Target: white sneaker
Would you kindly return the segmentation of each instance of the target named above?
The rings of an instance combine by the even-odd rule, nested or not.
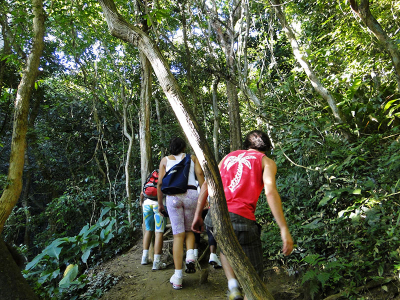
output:
[[[142,256],[141,264],[143,265],[147,265],[148,263],[148,257],[146,256]]]
[[[174,273],[170,279],[170,283],[171,283],[173,288],[176,289],[182,289],[182,278],[177,277]]]
[[[232,290],[228,291],[228,300],[242,300],[244,299],[242,294],[240,290],[238,289],[240,288],[233,288]]]
[[[152,270],[159,270],[164,269],[166,268],[166,264],[160,261],[154,261],[153,264]]]
[[[192,254],[186,256],[186,267],[185,272],[188,273],[194,273],[196,272],[195,265],[196,260],[194,255]]]
[[[222,265],[218,257],[215,253],[211,253],[210,256],[209,260],[209,264],[213,265],[213,266],[215,269],[223,267],[222,266]]]

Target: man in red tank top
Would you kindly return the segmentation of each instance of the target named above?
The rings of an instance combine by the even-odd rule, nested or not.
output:
[[[276,186],[275,177],[277,170],[275,162],[266,156],[265,152],[270,150],[271,144],[267,134],[256,129],[248,134],[244,142],[244,149],[231,152],[220,162],[219,167],[229,213],[233,228],[243,250],[260,276],[262,276],[263,268],[263,254],[260,236],[261,230],[256,222],[254,214],[259,197],[264,187],[269,206],[277,223],[280,228],[284,255],[289,255],[293,249],[293,242],[283,212],[280,197]],[[196,212],[191,228],[195,232],[202,232],[205,226],[212,231],[211,213],[207,215],[204,222],[201,215],[208,193],[207,185],[205,181],[201,188]],[[228,281],[229,299],[234,300],[243,299],[236,277],[226,257],[221,252],[221,262]]]

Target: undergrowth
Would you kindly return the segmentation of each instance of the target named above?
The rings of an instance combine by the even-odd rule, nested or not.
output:
[[[346,290],[348,299],[357,299],[357,288],[372,280],[379,281],[389,277],[399,276],[400,264],[400,203],[399,199],[400,179],[400,157],[399,128],[394,128],[391,132],[364,136],[352,143],[330,135],[326,136],[323,143],[303,142],[301,152],[292,138],[285,142],[285,146],[275,152],[278,167],[277,184],[282,200],[286,218],[296,245],[291,256],[285,257],[280,253],[281,243],[278,227],[273,220],[264,195],[260,200],[256,213],[257,219],[263,226],[262,238],[264,247],[264,255],[271,264],[284,264],[290,274],[302,274],[301,284],[306,286],[311,298],[328,296]],[[294,166],[284,155],[290,153],[288,157],[302,167]]]

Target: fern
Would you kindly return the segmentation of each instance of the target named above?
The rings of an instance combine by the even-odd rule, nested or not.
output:
[[[306,281],[310,281],[316,278],[316,272],[314,270],[311,270],[307,271],[304,275],[302,279],[302,283],[300,284],[304,284]]]

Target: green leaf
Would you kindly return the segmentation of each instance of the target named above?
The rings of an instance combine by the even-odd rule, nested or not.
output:
[[[353,190],[352,194],[359,195],[361,194],[361,189],[357,189]]]
[[[59,257],[59,256],[62,250],[62,247],[55,247],[54,246],[46,248],[47,251],[45,252],[51,257],[53,257],[57,259],[58,261]]]
[[[67,288],[76,277],[78,274],[79,270],[78,265],[72,265],[72,267],[70,267],[64,275],[63,279],[59,282],[59,287],[63,288]]]
[[[40,277],[41,278],[38,278],[37,282],[41,284],[42,284],[47,281],[47,280],[50,276],[51,274],[49,273],[45,275]]]
[[[335,202],[336,199],[337,201],[337,197],[331,198],[333,197],[327,196],[326,196],[319,202],[318,206],[321,207],[319,206],[324,206],[329,203]],[[333,201],[330,201],[331,200]]]
[[[314,279],[316,276],[316,272],[314,270],[310,270],[306,272],[303,277],[302,280],[301,284],[303,284],[307,281]]]
[[[53,279],[57,278],[60,273],[60,269],[59,268],[57,269],[52,273],[51,278],[52,279]]]
[[[106,218],[106,219],[100,222],[99,225],[102,227],[107,226],[105,225],[109,224],[110,220],[110,218]]]
[[[99,220],[102,220],[102,217],[110,211],[111,209],[110,207],[106,207],[102,209],[101,214],[99,218]]]
[[[317,279],[321,282],[322,286],[323,288],[325,284],[330,278],[330,274],[325,272],[324,272],[317,274]]]
[[[84,235],[89,229],[89,224],[88,224],[84,226],[81,230],[78,235]]]
[[[393,100],[392,100],[386,103],[386,104],[383,111],[385,112],[386,110],[390,108],[393,103],[399,100],[400,99],[395,99]]]
[[[109,233],[104,241],[104,243],[108,243],[114,236],[114,234],[113,233]]]
[[[317,262],[321,260],[319,254],[312,254],[310,255],[309,255],[304,258],[303,257],[303,261],[306,261],[304,262],[311,264],[309,265],[313,265],[313,266],[317,264]]]
[[[347,100],[351,101],[357,91],[362,82],[361,78],[355,78],[352,85],[346,92],[346,96]]]
[[[87,249],[86,250],[81,257],[81,259],[83,263],[87,263],[87,259],[89,258],[91,251],[92,248],[91,247]]]
[[[381,276],[382,276],[384,271],[384,267],[382,263],[380,266],[379,264],[378,271],[378,275]]]
[[[115,203],[113,202],[103,202],[101,203],[107,207],[115,209],[117,207]]]
[[[111,231],[113,226],[116,222],[116,219],[112,219],[111,221],[106,228],[106,233],[112,232]]]
[[[314,229],[318,228],[322,226],[324,226],[324,224],[323,223],[319,224],[319,222],[321,219],[322,218],[318,218],[316,219],[312,222],[303,226],[303,228],[308,229]]]

